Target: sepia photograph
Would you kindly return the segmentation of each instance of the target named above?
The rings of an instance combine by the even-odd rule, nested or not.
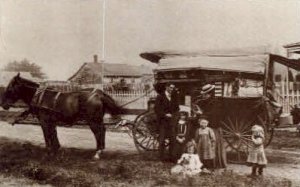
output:
[[[0,187],[151,187],[155,186],[170,187],[192,186],[219,187],[300,187],[300,0],[138,0],[0,0]]]

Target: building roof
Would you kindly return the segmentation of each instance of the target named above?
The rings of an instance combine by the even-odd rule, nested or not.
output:
[[[5,71],[1,70],[0,71],[0,86],[6,87],[9,83],[12,78],[17,75],[18,72]],[[41,82],[41,79],[33,77],[32,76],[30,72],[19,72],[21,77],[26,79],[31,80],[35,82]]]
[[[152,69],[144,66],[136,66],[125,64],[103,63],[104,69],[104,76],[117,76],[132,77],[132,76],[136,77],[140,77],[146,74],[152,74]],[[70,80],[72,79],[83,69],[89,70],[93,75],[100,76],[102,72],[102,65],[101,63],[89,62],[85,62],[76,73],[67,80]]]
[[[296,42],[298,43],[294,43],[288,44],[282,47],[287,48],[300,47],[300,42]]]

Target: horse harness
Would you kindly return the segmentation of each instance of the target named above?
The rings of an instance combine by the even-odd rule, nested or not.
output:
[[[51,90],[46,86],[42,86],[44,87],[38,87],[35,93],[31,102],[31,105],[36,107],[43,108],[50,110],[55,111],[56,105],[57,107],[58,100],[62,93],[62,92]],[[47,98],[52,100],[51,105],[48,104],[43,102],[45,98],[45,95],[47,91],[50,92],[55,92],[57,93],[49,98]],[[95,87],[90,94],[90,95],[87,100],[89,102],[95,97],[98,95],[97,90]]]
[[[43,86],[38,88],[37,89],[35,93],[31,102],[31,105],[36,107],[47,108],[45,109],[55,110],[59,96],[61,95],[61,92],[57,91],[55,91],[49,90],[47,86]],[[43,103],[45,94],[47,91],[56,92],[57,92],[53,98],[52,105],[53,106],[46,105],[48,104]]]

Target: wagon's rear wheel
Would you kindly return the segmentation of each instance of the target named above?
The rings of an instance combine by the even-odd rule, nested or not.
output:
[[[134,127],[133,128],[132,132],[135,145],[138,151],[142,152],[147,151],[157,151],[158,149],[159,144],[158,139],[158,124],[156,116],[154,112],[148,111],[147,111],[136,118]]]
[[[269,128],[268,119],[266,113],[261,113],[256,116],[250,116],[236,115],[228,116],[225,120],[221,121],[222,130],[225,141],[225,146],[227,153],[228,161],[232,163],[244,163],[246,160],[249,148],[251,145],[251,127],[255,124],[261,125],[264,129],[265,133],[265,139],[264,143],[266,147],[270,143],[273,136],[273,128]]]

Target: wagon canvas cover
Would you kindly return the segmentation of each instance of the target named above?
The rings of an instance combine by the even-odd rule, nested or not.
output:
[[[263,74],[267,63],[269,58],[269,55],[252,55],[250,56],[230,56],[223,57],[225,56],[212,56],[190,57],[185,58],[183,57],[178,57],[166,59],[162,59],[159,64],[157,70],[168,70],[195,69],[218,70],[236,72],[241,72],[256,73]]]
[[[266,68],[271,56],[275,60],[288,66],[298,69],[300,68],[299,61],[289,59],[276,55],[271,54],[271,49],[264,47],[256,47],[254,48],[233,49],[219,50],[214,50],[194,52],[185,52],[163,51],[147,52],[140,54],[141,57],[155,63],[158,63],[156,70],[160,71],[175,70],[201,69],[222,71],[239,72],[251,73],[258,74],[264,74]]]

